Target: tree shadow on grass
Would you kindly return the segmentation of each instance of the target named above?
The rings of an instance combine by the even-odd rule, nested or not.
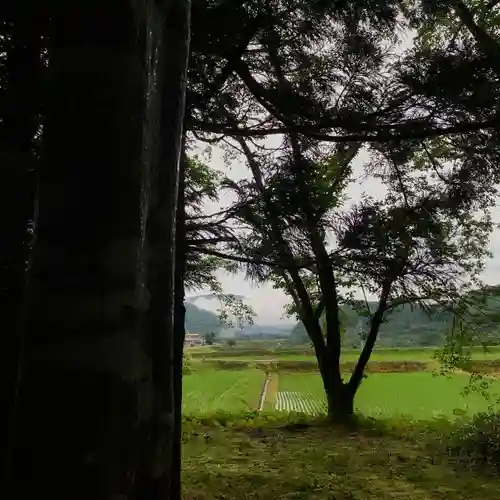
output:
[[[365,432],[361,429],[346,434],[324,425],[297,428],[284,426],[262,426],[257,429],[238,430],[232,429],[208,429],[209,438],[196,436],[186,439],[184,447],[184,498],[191,499],[217,498],[222,500],[243,499],[323,499],[336,500],[404,498],[404,500],[446,498],[455,500],[475,498],[496,499],[494,478],[480,478],[468,473],[457,475],[450,463],[428,455],[424,446],[393,435],[378,435],[372,431]]]

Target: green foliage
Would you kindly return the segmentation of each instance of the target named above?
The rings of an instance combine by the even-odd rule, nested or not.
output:
[[[227,326],[234,326],[235,322],[241,329],[246,323],[252,324],[256,315],[252,308],[248,305],[244,303],[242,299],[232,294],[218,293],[217,298],[219,299],[220,307],[218,310],[221,321]]]
[[[216,256],[203,254],[202,250],[209,250],[214,248],[217,241],[224,236],[224,229],[213,225],[213,220],[205,218],[203,210],[203,204],[208,201],[214,202],[218,201],[221,174],[204,163],[196,156],[188,159],[185,176],[185,185],[184,196],[185,200],[186,254],[186,270],[184,278],[186,288],[194,290],[206,287],[212,290],[220,290],[220,285],[214,275],[215,271],[224,265],[222,260]]]
[[[476,470],[487,467],[494,470],[496,473],[500,472],[500,414],[492,411],[475,414],[472,421],[457,429],[452,433],[448,442],[448,449],[450,454],[456,458],[459,466],[465,465],[468,469],[472,468]]]
[[[183,356],[183,360],[182,371],[183,375],[187,375],[192,373],[194,369],[193,363],[193,359],[191,354],[188,350],[184,350]]]
[[[216,339],[216,333],[215,333],[212,331],[208,332],[206,332],[203,336],[203,338],[205,342],[205,344],[209,345],[213,345],[215,343]]]
[[[214,201],[218,201],[220,185],[223,177],[222,172],[215,170],[202,161],[198,156],[194,156],[188,159],[188,166],[186,170],[186,176],[185,181],[186,185],[185,192],[185,201],[189,208],[189,214],[198,214],[202,213],[202,205],[207,200]]]
[[[447,315],[452,319],[448,323],[442,348],[437,351],[435,356],[440,362],[442,371],[447,372],[455,370],[463,370],[472,371],[471,366],[471,346],[478,345],[496,345],[500,340],[500,307],[499,294],[500,288],[496,286],[489,286],[472,291],[455,301],[441,303],[434,306],[434,311],[438,311],[443,315]],[[481,385],[477,377],[481,374],[476,373],[476,379],[471,380],[471,389],[484,393],[486,380]]]
[[[460,18],[457,12],[453,7],[453,2],[430,0],[406,0],[409,17],[413,22],[413,27],[417,28],[417,42],[420,47],[429,49],[442,46],[449,46],[451,40],[457,42],[464,41],[468,42],[469,47],[472,39],[472,35]],[[462,4],[472,13],[474,19],[482,28],[486,28],[492,36],[498,36],[500,27],[500,12],[497,6],[492,8],[493,2],[485,0],[462,0]]]
[[[184,280],[186,288],[192,290],[207,288],[220,303],[218,325],[212,320],[212,326],[204,325],[202,329],[193,330],[205,334],[207,326],[210,331],[218,332],[223,324],[229,325],[234,317],[239,324],[252,323],[255,315],[251,308],[235,295],[224,293],[220,283],[215,276],[215,272],[221,268],[231,271],[235,271],[234,264],[214,254],[219,243],[233,239],[231,231],[226,225],[217,220],[217,216],[211,217],[204,213],[203,204],[207,201],[218,201],[223,177],[221,172],[214,170],[204,163],[196,156],[189,158],[186,170],[185,186],[186,224],[186,269]],[[193,317],[197,312],[191,303],[191,310]]]

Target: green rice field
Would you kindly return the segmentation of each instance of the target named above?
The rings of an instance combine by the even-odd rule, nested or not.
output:
[[[260,395],[264,388],[267,369],[274,363],[272,390],[266,391],[264,411],[320,414],[326,410],[325,399],[321,380],[313,362],[302,372],[301,361],[316,361],[313,356],[299,350],[296,355],[286,350],[279,356],[270,357],[268,350],[252,350],[242,349],[240,353],[231,350],[229,356],[223,356],[224,350],[210,350],[212,355],[206,358],[193,357],[194,372],[184,377],[184,391],[183,410],[185,414],[209,414],[215,412],[235,413],[258,410]],[[452,419],[459,415],[470,415],[487,409],[500,395],[500,380],[496,380],[494,372],[490,380],[488,392],[491,397],[489,401],[476,391],[465,396],[464,391],[470,378],[464,373],[449,376],[435,375],[433,370],[437,367],[437,362],[432,360],[433,349],[382,349],[374,352],[372,359],[377,369],[364,380],[358,392],[355,403],[357,411],[366,416],[377,417],[403,417],[422,420],[444,417]],[[500,351],[496,348],[486,352],[480,347],[473,351],[473,358],[490,362],[500,358]],[[357,355],[354,351],[346,351],[343,362],[355,361]]]
[[[418,420],[426,420],[438,417],[452,418],[457,414],[465,413],[470,414],[485,410],[489,403],[483,396],[475,392],[466,395],[462,394],[468,379],[466,375],[455,375],[448,377],[437,375],[427,372],[416,373],[379,373],[368,376],[363,382],[356,397],[356,409],[366,416],[379,417],[408,417]],[[319,375],[311,373],[305,374],[281,374],[279,378],[278,392],[295,393],[297,399],[304,398],[318,405],[325,402],[322,384]],[[500,396],[500,381],[494,381],[489,388],[492,396]],[[294,406],[288,409],[294,411]]]
[[[258,405],[260,393],[266,377],[264,371],[253,369],[247,370],[205,370],[187,375],[183,379],[183,410],[184,414],[203,413],[210,413],[220,411],[233,412],[235,413],[255,409]]]

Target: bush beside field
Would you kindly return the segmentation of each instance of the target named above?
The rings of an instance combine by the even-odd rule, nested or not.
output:
[[[266,372],[312,372],[317,373],[318,367],[316,359],[313,358],[308,360],[282,360],[278,359],[270,360],[258,360],[212,359],[207,359],[200,361],[204,366],[211,367],[221,370],[243,370],[251,368],[257,368]],[[370,361],[367,366],[366,373],[394,373],[423,371],[427,370],[431,367],[430,363],[415,361]],[[341,371],[348,373],[352,372],[355,366],[354,362],[341,363]]]
[[[197,350],[193,352],[193,357],[220,358],[253,358],[257,359],[261,358],[283,356],[293,356],[297,355],[302,356],[314,356],[314,350],[305,348],[295,349],[263,349],[237,348],[215,347],[208,350],[197,349]]]
[[[495,360],[473,360],[469,362],[467,367],[469,371],[473,372],[486,373],[496,373],[500,372],[500,359]]]
[[[230,358],[251,359],[259,359],[276,358],[280,359],[287,358],[288,360],[314,358],[314,350],[309,346],[286,347],[286,348],[241,347],[237,344],[236,346],[229,348],[225,346],[212,346],[194,347],[186,349],[191,354],[193,358],[222,359]],[[372,360],[379,361],[396,361],[400,360],[407,361],[431,361],[435,352],[438,347],[420,347],[418,348],[375,348],[372,354]],[[486,360],[490,359],[495,360],[500,358],[500,346],[493,346],[486,348],[480,346],[469,349],[473,360]],[[360,351],[355,349],[344,349],[342,352],[342,361],[347,362],[354,361],[358,358]],[[246,343],[247,346],[252,343]]]

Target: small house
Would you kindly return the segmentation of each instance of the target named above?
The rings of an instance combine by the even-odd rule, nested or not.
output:
[[[200,346],[204,344],[204,342],[202,336],[198,333],[186,333],[185,337],[184,346],[187,347]]]

